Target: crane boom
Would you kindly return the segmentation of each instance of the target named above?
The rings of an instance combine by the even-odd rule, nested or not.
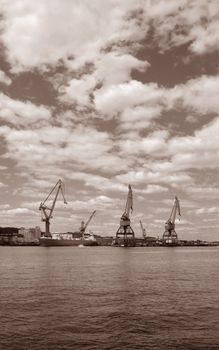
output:
[[[94,210],[87,221],[84,227],[85,227],[84,232],[92,219],[96,212],[96,210]]]
[[[128,188],[128,192],[126,204],[125,209],[123,216],[126,216],[124,217],[129,218],[130,214],[130,210],[132,213],[133,209],[133,197],[131,185],[129,185]]]
[[[140,219],[140,224],[142,232],[143,238],[146,238],[146,230],[143,225],[141,220]]]
[[[39,210],[41,210],[44,216],[44,218],[42,218],[42,221],[44,221],[46,226],[45,233],[46,236],[50,236],[50,228],[49,230],[50,224],[50,220],[52,217],[52,216],[55,206],[59,192],[61,191],[63,199],[65,204],[67,204],[64,194],[63,186],[64,186],[63,182],[60,180],[58,180],[58,181],[54,187],[52,189],[44,201],[40,203]],[[47,202],[55,191],[56,189],[56,192],[51,206],[49,206],[48,207]]]
[[[175,199],[173,207],[171,213],[169,220],[172,224],[175,224],[175,222],[177,211],[178,213],[178,215],[181,216],[180,210],[180,206],[179,201],[176,195],[175,198]]]
[[[80,230],[82,234],[83,233],[86,231],[86,230],[89,224],[96,212],[96,210],[94,210],[85,224],[84,221],[82,221]]]

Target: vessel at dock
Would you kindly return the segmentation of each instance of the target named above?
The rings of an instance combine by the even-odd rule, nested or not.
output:
[[[58,196],[59,192],[61,192],[65,204],[67,204],[64,194],[64,186],[63,181],[59,180],[50,192],[44,201],[40,203],[39,209],[42,214],[42,221],[45,222],[45,233],[40,237],[39,241],[39,245],[48,247],[51,246],[80,246],[78,245],[87,246],[93,246],[98,245],[97,239],[95,237],[92,232],[86,233],[87,228],[96,211],[96,210],[93,211],[86,223],[83,221],[81,222],[81,226],[77,232],[57,233],[50,233],[50,219],[54,216],[52,216]],[[53,195],[54,197],[52,201]]]
[[[75,233],[55,233],[50,235],[52,236],[48,237],[44,237],[46,236],[40,238],[39,241],[40,246],[48,247],[53,246],[77,246],[81,245],[86,246],[95,246],[99,245],[95,237],[92,233],[85,233],[84,235],[80,235],[80,231]]]

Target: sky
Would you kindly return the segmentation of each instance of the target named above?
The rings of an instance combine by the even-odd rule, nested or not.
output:
[[[175,195],[179,198],[181,209],[181,219],[176,221],[176,231],[180,239],[219,240],[219,64],[219,21],[218,0],[66,0],[0,0],[0,192],[0,226],[31,227],[39,226],[44,230],[39,206],[60,178],[64,183],[67,206],[59,194],[51,222],[51,232],[77,231],[82,219],[86,221],[91,213],[97,211],[88,228],[95,233],[103,235],[115,235],[125,206],[129,183],[133,190],[133,212],[131,216],[131,225],[137,237],[143,235],[138,221],[142,221],[148,235],[162,237],[165,221],[169,218]]]

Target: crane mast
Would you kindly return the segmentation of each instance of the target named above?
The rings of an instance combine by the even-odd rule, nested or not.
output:
[[[129,185],[128,188],[128,193],[125,208],[125,210],[121,217],[120,221],[120,225],[119,228],[116,233],[116,237],[114,243],[115,245],[126,246],[135,246],[135,237],[134,232],[131,226],[130,215],[130,214],[133,210],[133,195],[131,185]]]
[[[175,198],[171,213],[169,218],[165,224],[165,231],[163,235],[163,243],[167,245],[177,245],[178,243],[178,239],[177,234],[175,230],[175,225],[176,215],[181,216],[179,200],[176,195]]]
[[[60,179],[52,189],[44,201],[40,203],[39,209],[42,213],[42,221],[45,222],[45,235],[46,237],[50,237],[51,236],[50,229],[50,220],[52,217],[52,216],[55,206],[58,196],[59,192],[61,192],[65,205],[67,202],[64,195],[64,185],[62,181]],[[47,204],[47,202],[52,200],[52,201],[51,205]],[[54,192],[55,194],[53,200],[51,199]]]

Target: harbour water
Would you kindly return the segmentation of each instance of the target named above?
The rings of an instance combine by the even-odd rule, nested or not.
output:
[[[141,350],[172,350],[219,349],[219,247],[137,248],[90,247],[0,247],[0,307],[1,311],[0,324],[0,350],[81,350]]]

